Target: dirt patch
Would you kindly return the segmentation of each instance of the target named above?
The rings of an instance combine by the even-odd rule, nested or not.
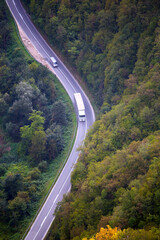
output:
[[[40,63],[46,67],[55,74],[53,69],[49,64],[42,56],[34,46],[28,37],[24,32],[20,26],[21,25],[17,24],[20,36],[23,43],[27,49],[30,54]]]

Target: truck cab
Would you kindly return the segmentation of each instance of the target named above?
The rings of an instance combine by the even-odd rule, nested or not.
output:
[[[85,110],[81,110],[80,112],[79,110],[79,121],[83,121],[83,123],[86,119],[85,112]]]

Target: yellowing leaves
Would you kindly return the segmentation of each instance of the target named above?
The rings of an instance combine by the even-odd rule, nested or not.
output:
[[[105,228],[101,228],[99,233],[96,234],[96,240],[107,240],[111,239],[115,240],[118,238],[116,237],[117,235],[118,230],[116,226],[113,230],[108,224],[107,227],[108,228],[103,229]]]
[[[116,227],[112,229],[108,224],[106,229],[102,228],[101,228],[99,233],[97,233],[95,237],[90,238],[89,240],[125,240],[123,239],[132,240],[142,239],[149,240],[160,240],[160,232],[159,228],[152,228],[148,231],[144,230],[145,229],[141,229],[135,230],[130,228],[122,230]],[[82,240],[88,240],[87,238],[83,238]]]
[[[90,238],[89,240],[118,240],[118,236],[119,234],[117,233],[121,233],[121,230],[120,230],[116,227],[112,229],[108,224],[107,227],[108,228],[101,228],[99,233],[97,233],[95,237]],[[83,238],[82,240],[87,240],[87,238]]]

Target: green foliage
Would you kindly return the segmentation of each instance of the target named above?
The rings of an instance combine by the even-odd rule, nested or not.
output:
[[[118,234],[118,240],[127,238],[129,240],[136,240],[140,239],[149,240],[159,240],[158,231],[159,231],[157,228],[157,233],[152,230],[152,229],[148,231],[143,229],[138,230],[128,229],[124,229],[126,230],[122,230],[124,231]]]
[[[160,98],[160,60],[159,43],[160,33],[159,12],[160,6],[158,2],[149,0],[141,1],[122,0],[118,1],[74,1],[42,1],[38,7],[35,3],[33,15],[37,17],[35,23],[40,25],[49,38],[50,42],[60,49],[70,63],[77,69],[101,108],[101,114],[88,133],[78,161],[77,166],[72,174],[72,191],[57,208],[55,221],[49,239],[81,239],[85,236],[90,236],[97,231],[97,226],[99,227],[110,224],[124,228],[145,228],[149,229],[154,226],[158,228],[160,223],[159,200],[159,148],[160,106],[159,102]],[[132,239],[142,239],[146,234],[146,239],[154,239],[154,235],[148,231],[127,229],[124,237],[128,236]],[[47,149],[51,146],[55,149],[54,154],[57,154],[57,148],[53,136],[54,126],[47,128]],[[42,17],[39,10],[40,6],[44,8]],[[53,125],[55,115],[51,114]],[[43,14],[45,9],[49,9],[47,14]]]
[[[58,124],[65,125],[67,120],[66,117],[66,112],[64,103],[62,101],[58,101],[54,103],[52,107],[52,112],[53,110],[52,117],[52,121],[57,123]]]
[[[4,190],[7,196],[7,200],[11,200],[12,199],[16,196],[17,192],[21,190],[23,187],[22,176],[19,174],[11,174],[7,176],[4,182]]]
[[[122,226],[128,226],[133,228],[138,227],[143,227],[147,225],[151,226],[156,224],[160,222],[160,215],[159,208],[160,210],[159,201],[160,188],[159,171],[160,159],[158,158],[153,158],[153,160],[150,165],[149,169],[145,177],[142,179],[131,182],[130,185],[129,190],[124,190],[123,194],[119,200],[119,204],[118,205],[115,209],[113,213],[112,222],[112,224],[117,225],[116,223],[124,222]],[[129,221],[125,223],[124,220]]]
[[[60,206],[59,211],[56,215],[55,225],[53,223],[53,232],[57,232],[57,227],[64,230],[59,233],[60,237],[65,236],[64,239],[73,239],[77,236],[84,236],[86,229],[89,233],[93,231],[101,221],[104,215],[109,217],[106,220],[106,224],[110,223],[112,225],[124,228],[132,227],[133,228],[141,228],[145,226],[154,226],[158,227],[160,223],[159,212],[159,201],[158,203],[160,185],[159,187],[159,158],[160,150],[159,146],[160,141],[159,134],[154,135],[156,136],[151,136],[141,142],[133,142],[127,147],[121,150],[119,150],[113,155],[104,157],[103,161],[88,163],[88,154],[81,156],[81,160],[72,175],[72,191],[69,197],[62,202]],[[69,227],[65,225],[65,218],[68,218]]]
[[[17,35],[15,24],[12,20],[8,10],[7,5],[4,0],[0,0],[0,24],[1,28],[0,39],[0,135],[0,230],[1,234],[0,239],[21,239],[29,223],[38,209],[45,196],[64,161],[66,157],[66,153],[61,151],[65,148],[65,152],[69,147],[73,132],[73,108],[69,98],[61,85],[56,78],[44,67],[32,59],[24,48]],[[52,119],[54,112],[54,105],[60,101],[61,115],[57,115],[56,122]],[[47,128],[51,131],[50,138],[47,134]],[[32,0],[32,9],[36,3]],[[48,148],[49,139],[52,140]],[[59,158],[60,153],[63,153]],[[63,99],[63,102],[59,99]]]
[[[128,78],[132,71],[139,73],[139,81],[147,72],[150,62],[158,62],[159,57],[153,56],[154,48],[159,52],[157,36],[159,23],[159,5],[157,1],[145,0],[144,2],[140,0],[138,1],[125,0],[117,1],[74,1],[47,1],[40,1],[37,5],[35,1],[31,1],[30,6],[30,10],[36,23],[47,35],[51,43],[62,51],[68,60],[76,67],[93,94],[98,105],[102,105],[104,100],[108,102],[112,106],[111,98],[117,95],[122,95],[125,87],[124,80]],[[103,60],[98,57],[103,55]],[[135,63],[137,67],[134,69]]]
[[[40,131],[35,131],[34,136],[32,138],[32,144],[30,149],[30,153],[31,157],[35,160],[36,163],[38,163],[42,161],[45,150],[46,141],[46,137],[45,132],[41,130],[42,131],[38,130]]]
[[[118,240],[122,239],[135,240],[141,239],[148,240],[159,240],[159,238],[158,234],[159,230],[155,228],[156,229],[152,228],[152,229],[148,231],[143,229],[135,230],[129,228],[127,229],[122,230],[116,227],[112,229],[108,224],[107,227],[108,228],[101,228],[99,232],[97,234],[96,232],[95,238],[93,235],[90,239],[89,237],[89,240],[98,240],[104,239],[109,240]],[[88,240],[86,237],[81,240]]]
[[[30,201],[28,192],[18,192],[17,196],[14,199],[9,201],[8,209],[11,210],[11,214],[13,215],[12,221],[15,222],[12,224],[16,224],[18,219],[23,218],[23,217],[26,211],[27,207],[27,203]]]
[[[105,1],[43,0],[37,2],[24,0],[30,10],[35,22],[48,37],[51,43],[62,51],[67,59],[80,73],[101,109],[102,114],[89,132],[86,139],[76,168],[72,175],[72,191],[58,207],[50,239],[82,239],[85,235],[90,236],[97,232],[97,227],[108,224],[117,225],[123,227],[144,228],[151,229],[154,225],[157,229],[160,223],[159,200],[159,150],[160,143],[159,139],[160,115],[160,63],[160,29],[159,14],[160,6],[158,1],[146,0],[133,1],[129,0],[114,1],[110,0]],[[16,126],[24,128],[28,134],[28,149],[27,156],[34,157],[38,163],[38,167],[31,170],[26,177],[29,182],[28,190],[31,199],[37,198],[30,193],[37,188],[35,184],[40,177],[40,171],[44,168],[42,154],[38,156],[39,149],[33,153],[38,141],[37,136],[41,136],[42,144],[46,142],[46,159],[50,161],[63,149],[64,144],[61,136],[64,132],[62,125],[66,124],[67,114],[63,103],[56,98],[55,87],[51,82],[45,69],[36,63],[30,63],[29,67],[24,71],[25,61],[21,60],[22,53],[19,48],[14,48],[13,64],[8,64],[8,58],[2,55],[0,63],[0,71],[3,75],[1,82],[1,109],[7,120],[7,129],[10,136],[14,136],[14,130]],[[32,109],[36,111],[41,111],[46,120],[41,130],[30,132],[31,124],[28,119]],[[154,239],[153,231],[127,229],[123,234],[122,238],[130,237],[130,239]],[[15,88],[11,91],[14,83],[17,87],[25,85],[27,95],[24,101]],[[0,40],[0,44],[5,47],[9,44],[4,41],[7,31],[3,31],[3,36]],[[7,203],[2,191],[1,205],[6,211]],[[9,90],[10,102],[4,98],[5,93]],[[20,109],[26,110],[22,119]],[[12,120],[12,113],[19,118]],[[15,158],[8,155],[8,162]],[[64,109],[64,114],[60,114],[60,108]],[[27,80],[27,84],[21,83],[23,79]],[[25,216],[25,205],[24,205],[22,211]],[[10,115],[6,116],[9,107]],[[15,192],[13,198],[18,197]],[[47,108],[47,102],[51,105]]]
[[[25,126],[20,128],[22,141],[21,146],[21,150],[19,151],[23,153],[23,151],[28,152],[30,147],[30,151],[31,155],[37,159],[40,156],[36,155],[38,154],[38,151],[41,145],[38,144],[42,144],[42,152],[44,151],[45,141],[45,134],[43,126],[45,119],[40,115],[42,114],[39,110],[38,112],[34,111],[33,112],[30,116],[29,119],[31,122],[30,126],[28,125]]]
[[[28,175],[30,176],[32,180],[34,180],[39,179],[41,171],[40,173],[40,170],[38,168],[34,168],[34,169],[30,171]]]

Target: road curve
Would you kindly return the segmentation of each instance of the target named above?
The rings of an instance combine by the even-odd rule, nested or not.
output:
[[[86,112],[86,122],[78,122],[78,126],[77,130],[76,139],[73,148],[69,157],[57,181],[51,191],[49,195],[25,238],[25,240],[42,240],[47,233],[54,219],[54,212],[58,202],[62,200],[64,194],[70,191],[71,186],[70,179],[71,173],[78,158],[79,153],[76,149],[81,145],[89,128],[95,120],[95,116],[94,111],[90,102],[88,98],[84,92],[81,87],[73,76],[68,70],[63,63],[44,40],[32,23],[26,12],[23,8],[19,0],[5,0],[16,22],[20,25],[22,29],[26,34],[32,43],[42,56],[49,62],[50,57],[53,56],[57,59],[58,67],[54,69],[55,74],[62,84],[66,90],[68,94],[71,99],[76,111],[74,96],[74,92],[81,92],[84,101]]]

